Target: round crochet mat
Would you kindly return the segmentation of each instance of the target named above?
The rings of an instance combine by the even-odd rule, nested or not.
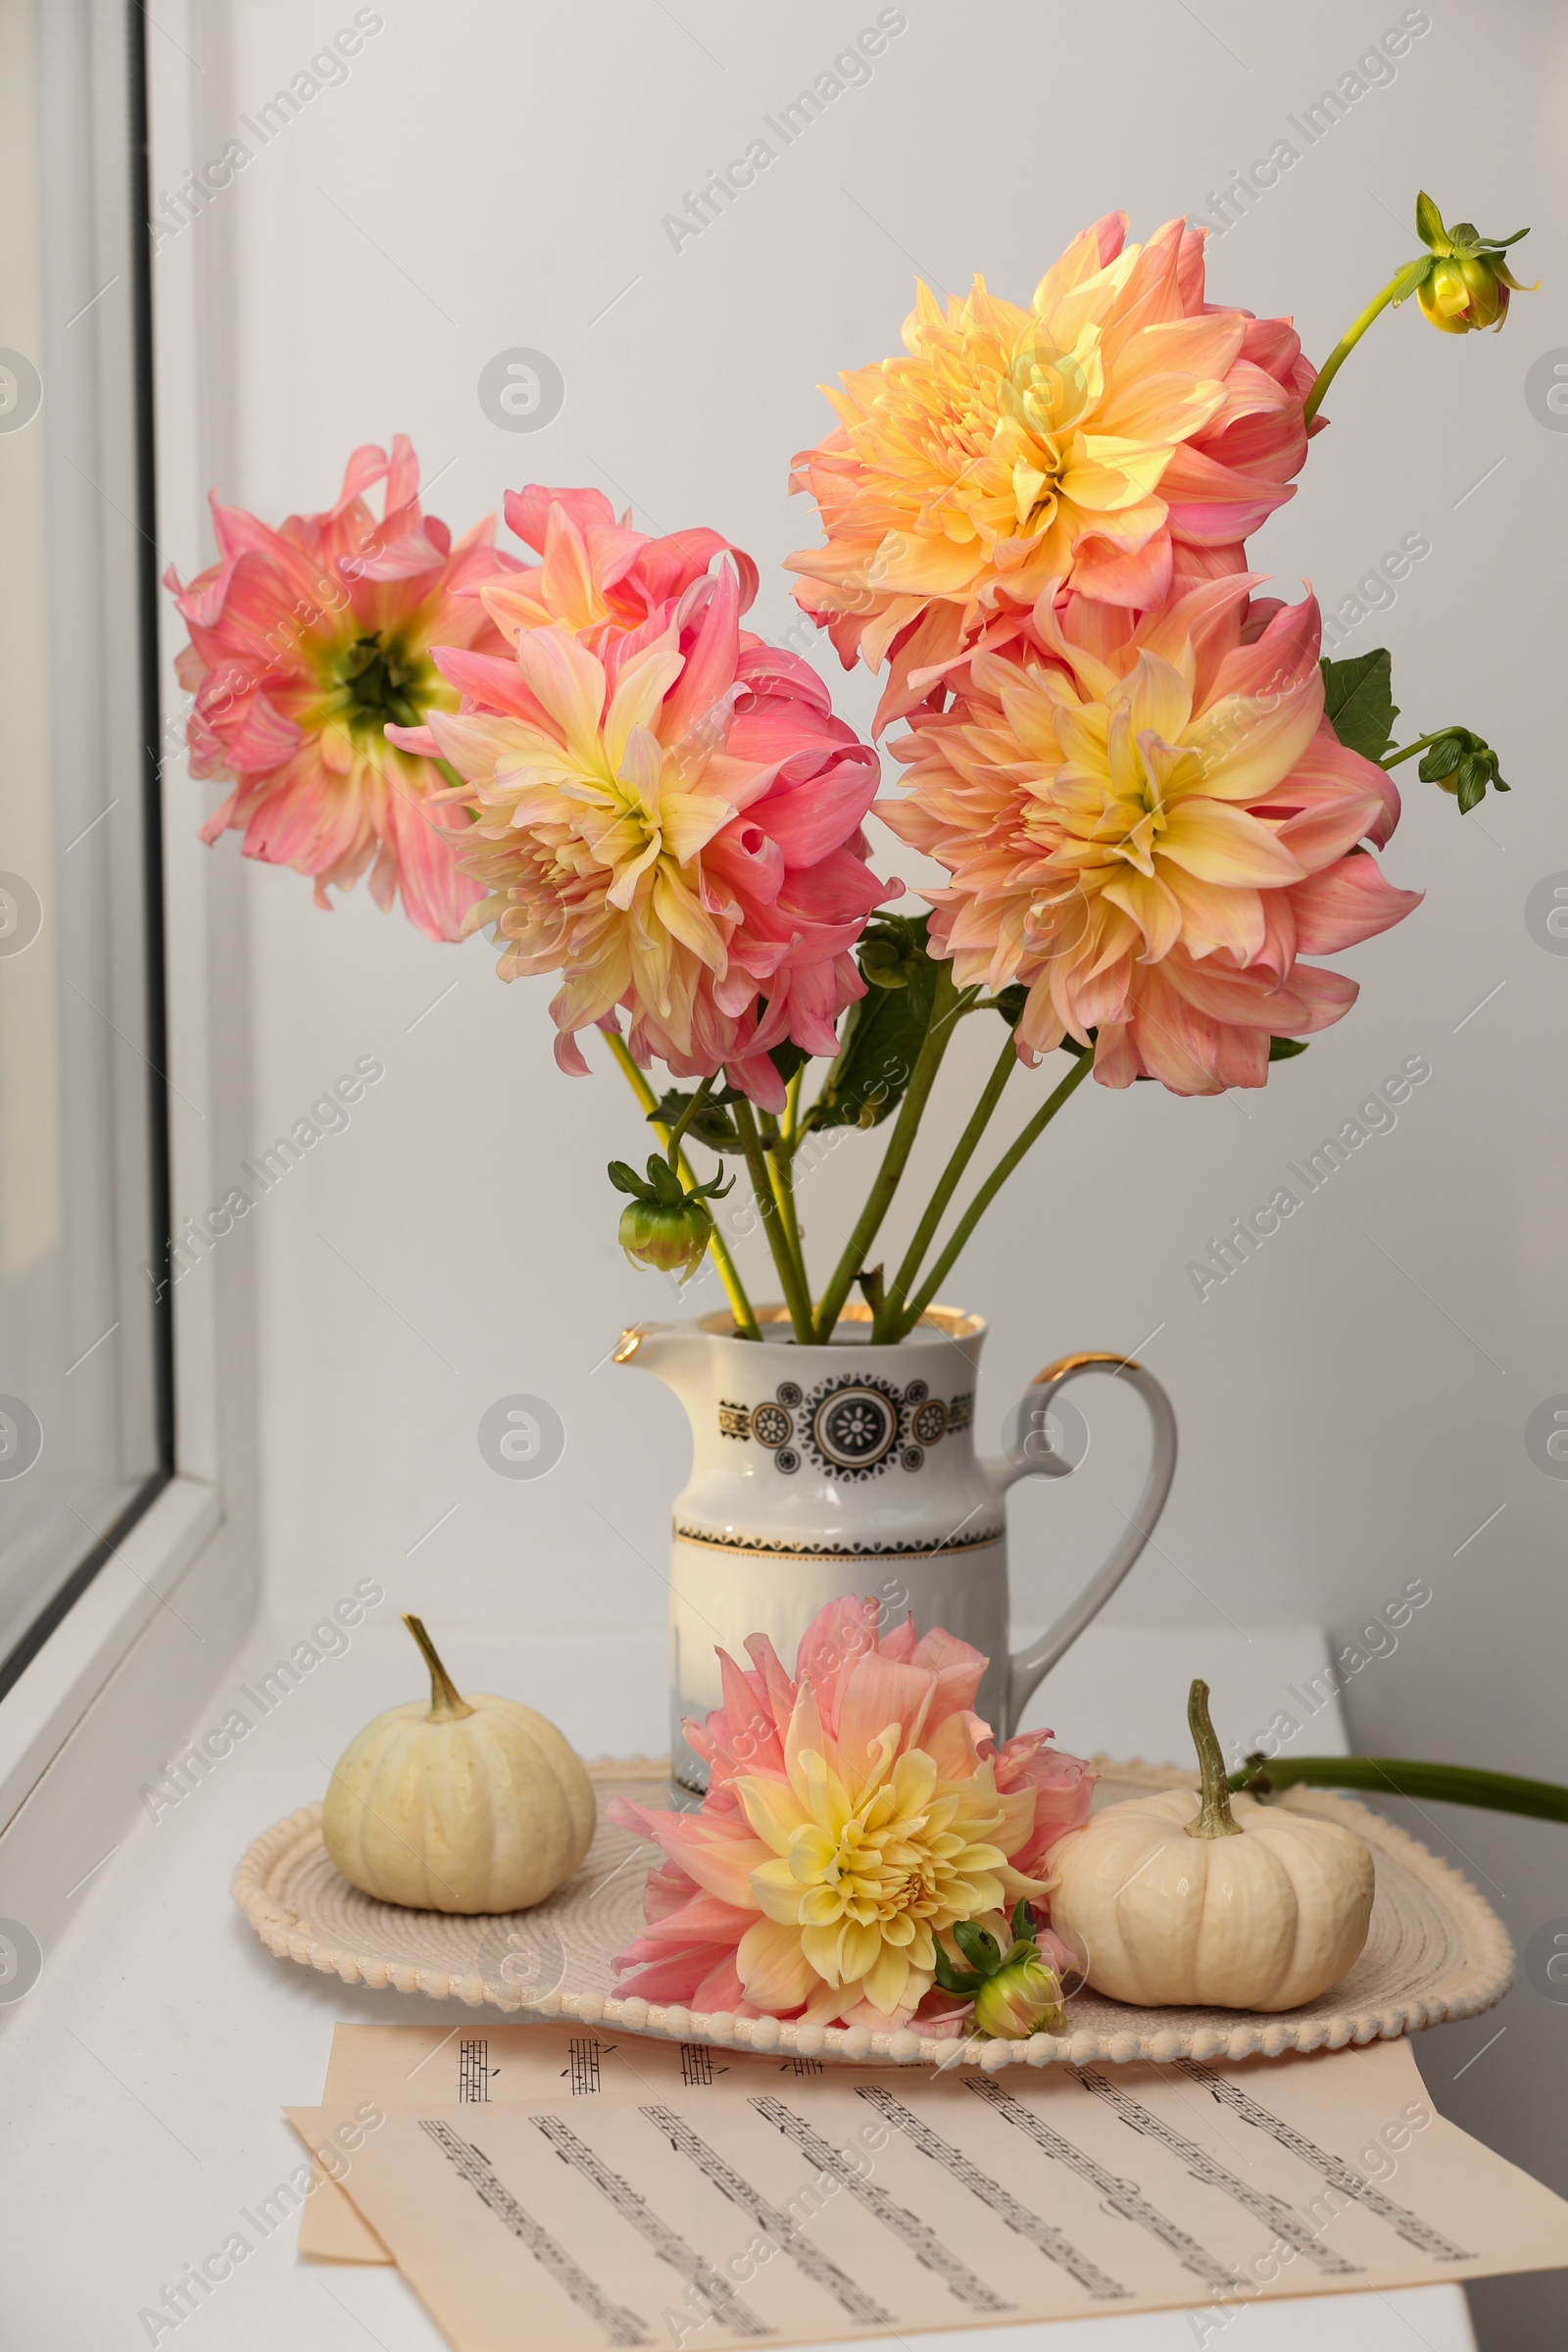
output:
[[[367,1897],[338,1875],[321,1842],[319,1803],[280,1821],[253,1843],[237,1871],[232,1892],[266,1947],[276,1956],[357,1983],[682,2040],[865,2063],[954,2063],[955,2043],[911,2028],[889,2034],[691,2011],[619,1993],[611,1960],[640,1933],[645,1871],[657,1849],[603,1818],[586,1863],[567,1885],[535,1909],[500,1917],[468,1917],[401,1908]],[[1295,1788],[1278,1802],[1351,1826],[1375,1854],[1376,1892],[1368,1942],[1352,1972],[1315,2005],[1277,2015],[1205,2009],[1139,2009],[1083,1990],[1068,2000],[1066,2032],[1017,2042],[974,2040],[959,2044],[958,2062],[983,2065],[1232,2059],[1364,2042],[1481,2013],[1497,2002],[1511,1982],[1513,1953],[1500,1922],[1460,1874],[1367,1806],[1325,1792]],[[601,1802],[619,1792],[657,1803],[668,1773],[665,1759],[633,1759],[590,1765]],[[1182,1770],[1097,1760],[1096,1807],[1154,1788],[1195,1785]]]

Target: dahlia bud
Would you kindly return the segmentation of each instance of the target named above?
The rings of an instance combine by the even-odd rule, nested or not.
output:
[[[1039,2032],[1061,2032],[1065,2019],[1060,1984],[1054,1969],[1040,1952],[1028,1899],[1020,1899],[1011,1917],[1012,1939],[1005,1949],[975,1921],[956,1922],[951,1934],[968,1967],[956,1967],[939,1939],[936,1945],[935,1971],[939,1986],[949,1993],[972,1998],[972,2032],[988,2037],[1024,2039]]]
[[[1482,800],[1489,786],[1497,793],[1511,790],[1500,775],[1498,755],[1475,732],[1456,726],[1439,733],[1420,760],[1417,773],[1423,781],[1439,783],[1442,789],[1456,798],[1461,813],[1466,813]]]
[[[1502,239],[1487,239],[1468,221],[1446,228],[1436,204],[1423,192],[1417,197],[1416,227],[1429,252],[1406,270],[1396,302],[1415,292],[1425,317],[1442,331],[1460,333],[1500,326],[1507,311],[1510,291],[1535,291],[1514,278],[1504,259],[1504,249],[1530,232],[1524,229]]]
[[[1060,2033],[1064,2023],[1060,1984],[1032,1940],[1013,1945],[1000,1968],[985,1980],[975,1995],[973,2017],[976,2032],[993,2037],[1024,2039],[1038,2032]]]
[[[734,1184],[721,1185],[722,1167],[710,1181],[688,1192],[666,1156],[656,1153],[649,1158],[646,1183],[626,1162],[611,1161],[608,1174],[617,1189],[633,1197],[619,1219],[618,1240],[630,1263],[677,1275],[683,1286],[702,1264],[715,1228],[707,1200],[725,1197]]]
[[[928,956],[925,939],[926,917],[883,916],[863,934],[857,952],[861,975],[870,987],[894,990],[907,988]]]

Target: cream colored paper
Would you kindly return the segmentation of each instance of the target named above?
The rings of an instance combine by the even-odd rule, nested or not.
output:
[[[1221,2341],[1235,2307],[1262,2295],[1367,2290],[1568,2264],[1568,2204],[1434,2114],[1405,2042],[1232,2066],[918,2072],[838,2069],[803,2076],[794,2062],[739,2061],[709,2083],[615,2091],[387,2109],[351,2157],[347,2190],[459,2352],[514,2352],[519,2311],[551,2352],[594,2352],[607,2345],[804,2341],[1175,2306],[1196,2308],[1195,2342]],[[329,2108],[290,2116],[311,2146],[353,2119]]]
[[[385,2109],[509,2102],[523,2098],[657,2095],[669,2086],[700,2086],[724,2080],[731,2069],[771,2071],[769,2062],[702,2045],[683,2045],[547,2023],[489,2025],[479,2022],[470,2027],[337,2025],[334,2034],[321,2107],[337,2111],[370,2098]],[[393,2259],[344,2189],[318,2164],[301,2220],[299,2251],[306,2259],[390,2263]]]

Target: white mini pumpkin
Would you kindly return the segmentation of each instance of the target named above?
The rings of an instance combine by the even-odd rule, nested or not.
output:
[[[323,1808],[322,1838],[334,1865],[352,1884],[378,1899],[410,1907],[465,1914],[502,1913],[535,1906],[567,1880],[584,1860],[595,1833],[597,1810],[593,1788],[580,1760],[556,1726],[519,1702],[489,1694],[460,1697],[418,1618],[404,1617],[431,1671],[432,1700],[403,1703],[377,1717],[351,1742],[334,1771]]]
[[[1200,2006],[1277,2013],[1314,2000],[1346,1976],[1366,1943],[1374,1890],[1374,1859],[1363,1841],[1344,1825],[1227,1792],[1222,1757],[1208,1718],[1206,1685],[1194,1682],[1189,1712],[1203,1777],[1202,1790],[1163,1789],[1108,1806],[1052,1850],[1051,1927],[1076,1953],[1094,1990],[1139,2007]]]

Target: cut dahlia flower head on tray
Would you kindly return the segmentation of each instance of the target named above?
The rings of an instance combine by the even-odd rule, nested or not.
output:
[[[355,451],[333,507],[272,525],[214,500],[218,561],[172,593],[190,633],[179,660],[193,773],[230,785],[203,835],[240,830],[246,855],[313,876],[318,904],[361,877],[437,942],[489,930],[503,980],[551,975],[558,1063],[585,1075],[584,1035],[598,1030],[657,1131],[685,1204],[652,1172],[620,1218],[632,1261],[686,1277],[710,1254],[743,1338],[760,1331],[710,1201],[728,1187],[692,1167],[696,1147],[743,1159],[796,1340],[824,1342],[859,1284],[881,1342],[911,1330],[1014,1168],[1085,1080],[1204,1096],[1253,1086],[1349,1009],[1358,988],[1331,959],[1405,919],[1422,896],[1380,868],[1401,813],[1393,770],[1410,758],[1467,812],[1504,784],[1491,744],[1454,721],[1396,748],[1388,653],[1323,660],[1318,603],[1270,595],[1248,543],[1290,500],[1326,425],[1322,398],[1374,320],[1409,301],[1447,334],[1503,324],[1515,279],[1501,238],[1445,220],[1424,191],[1415,210],[1423,255],[1397,269],[1315,368],[1291,322],[1213,299],[1202,231],[1172,220],[1138,244],[1117,213],[1077,234],[1022,303],[974,285],[943,306],[921,286],[899,352],[844,373],[831,431],[795,459],[791,482],[816,504],[823,543],[789,558],[797,599],[842,659],[885,676],[875,732],[895,723],[905,793],[879,802],[879,754],[839,716],[815,668],[746,627],[758,567],[715,528],[643,534],[597,490],[527,486],[503,502],[524,557],[497,547],[490,517],[458,538],[422,510],[410,443]],[[897,1268],[875,1250],[952,1037],[976,1012],[1002,1019],[996,1062]],[[869,1196],[826,1277],[808,1268],[793,1194],[797,1153],[819,1127],[890,1127]],[[1062,1052],[1044,1100],[958,1208],[955,1200],[1010,1076]],[[875,873],[862,823],[870,811],[946,872],[920,916],[887,913],[904,887]]]
[[[875,1598],[830,1601],[805,1631],[790,1674],[764,1635],[747,1640],[748,1667],[720,1651],[723,1704],[685,1734],[710,1770],[710,1786],[698,1811],[662,1811],[614,1797],[611,1818],[656,1842],[665,1857],[646,1881],[644,1932],[614,1961],[626,1993],[694,2009],[891,2030],[917,2018],[932,2033],[964,2032],[976,1995],[950,1984],[942,1971],[981,1973],[995,1944],[1002,1980],[987,1997],[988,2014],[1017,2023],[1072,1961],[1048,1925],[1051,1851],[1088,1819],[1095,1775],[1083,1761],[1053,1748],[1049,1730],[1025,1733],[999,1744],[973,1708],[987,1657],[938,1627],[919,1634],[911,1618],[884,1635]],[[1017,1947],[1032,1911],[1036,1974]]]

